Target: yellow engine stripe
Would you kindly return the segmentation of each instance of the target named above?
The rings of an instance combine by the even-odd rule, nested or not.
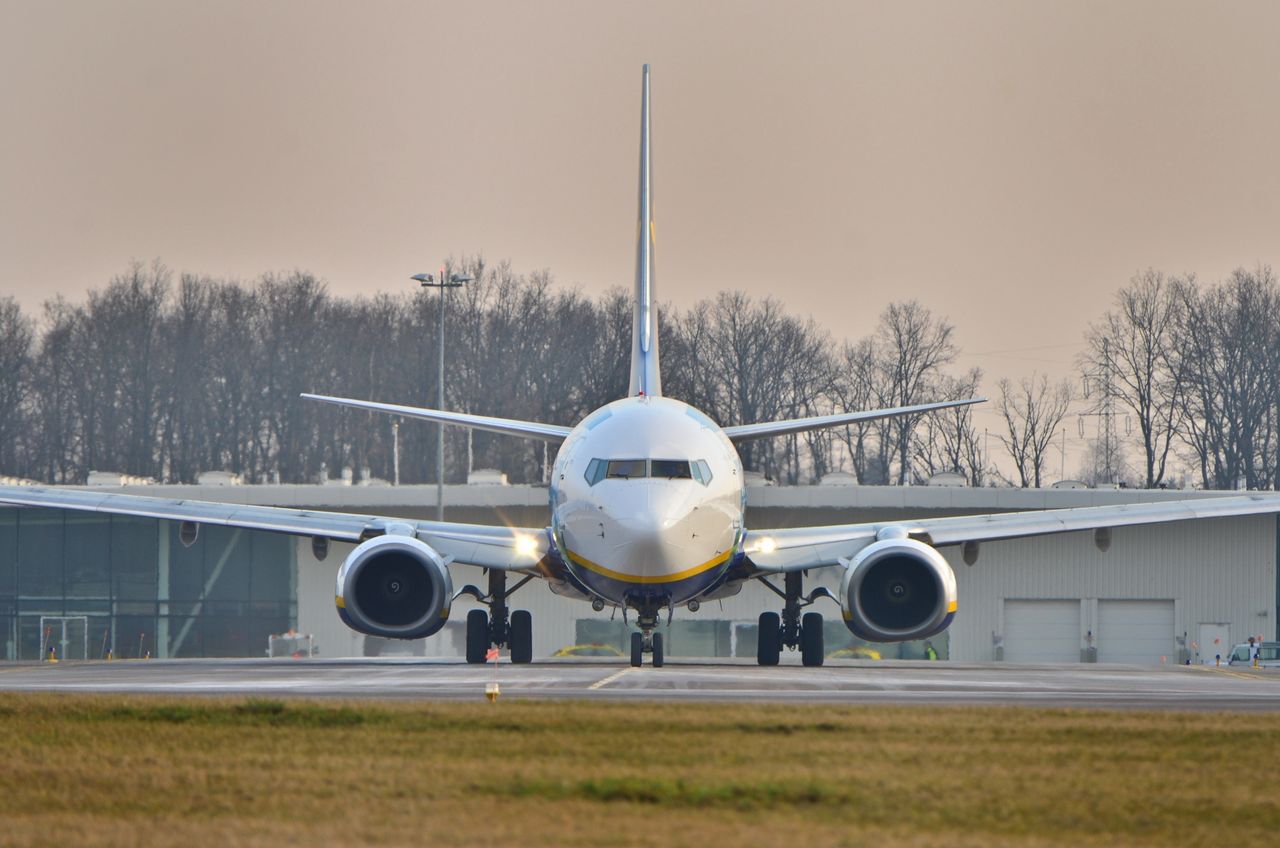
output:
[[[957,610],[957,601],[951,601],[947,608],[947,613],[955,613]]]
[[[345,609],[345,604],[343,596],[337,595],[335,599],[335,603],[337,608],[341,609]]]
[[[622,582],[642,584],[654,584],[675,582],[692,577],[723,564],[732,556],[732,548],[704,563],[674,574],[647,576],[641,576],[614,571],[584,558],[566,548],[565,551],[569,559],[574,563],[598,574]]]

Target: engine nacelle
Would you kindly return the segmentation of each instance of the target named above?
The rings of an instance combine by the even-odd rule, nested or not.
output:
[[[347,626],[362,633],[389,638],[414,639],[430,636],[442,628],[447,621],[453,596],[453,587],[449,571],[440,555],[425,543],[411,536],[389,535],[376,536],[358,545],[345,560],[337,575],[336,604],[340,617]]]
[[[928,638],[946,629],[954,617],[957,606],[955,574],[949,564],[935,548],[908,538],[890,538],[874,542],[858,553],[847,568],[842,580],[839,599],[846,625],[855,636],[871,642],[903,641]]]

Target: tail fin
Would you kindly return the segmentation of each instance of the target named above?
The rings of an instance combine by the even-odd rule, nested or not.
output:
[[[633,338],[629,395],[661,396],[657,308],[654,289],[654,231],[650,132],[649,67],[646,63],[643,68],[639,190],[639,215],[638,224]]]

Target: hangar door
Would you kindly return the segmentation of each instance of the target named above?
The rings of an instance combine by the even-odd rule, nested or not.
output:
[[[1162,656],[1176,658],[1174,639],[1174,602],[1170,600],[1109,600],[1099,599],[1098,604],[1098,631],[1096,635],[1099,662],[1158,665]]]
[[[1081,604],[1079,600],[1005,600],[1004,605],[1004,660],[1010,662],[1080,662],[1080,616]]]

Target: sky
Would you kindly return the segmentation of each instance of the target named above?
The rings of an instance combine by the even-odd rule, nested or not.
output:
[[[652,64],[658,295],[682,308],[726,288],[777,298],[842,339],[863,337],[889,301],[915,298],[955,324],[962,368],[978,365],[994,380],[1039,371],[1072,378],[1084,331],[1132,275],[1148,267],[1217,281],[1236,267],[1280,263],[1280,4],[1248,2],[948,2],[944,3],[576,2],[35,2],[0,0],[0,295],[13,295],[33,314],[55,293],[77,300],[137,260],[160,258],[174,270],[249,280],[264,272],[306,268],[344,295],[400,289],[447,257],[479,253],[523,271],[546,270],[589,295],[632,283],[641,64]],[[1074,421],[1068,427],[1069,455],[1082,445]],[[979,418],[994,430],[998,421],[990,407]]]

